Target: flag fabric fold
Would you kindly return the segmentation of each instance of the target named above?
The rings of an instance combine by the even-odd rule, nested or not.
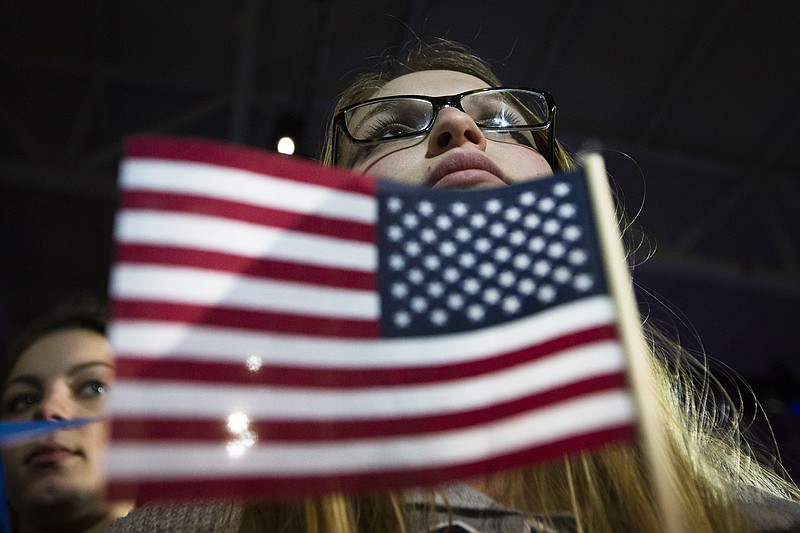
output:
[[[440,191],[404,186],[251,149],[201,140],[145,136],[129,139],[120,171],[122,199],[115,226],[116,256],[111,275],[112,319],[110,337],[118,358],[118,380],[112,393],[113,437],[109,458],[111,493],[139,499],[233,497],[274,499],[339,490],[360,491],[441,483],[525,465],[632,436],[636,412],[626,384],[626,358],[618,341],[615,304],[609,295],[583,172],[563,174],[502,188],[476,191]]]

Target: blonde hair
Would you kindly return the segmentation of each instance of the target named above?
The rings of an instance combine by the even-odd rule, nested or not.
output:
[[[244,506],[239,532],[244,533],[274,530],[280,525],[280,531],[287,533],[366,533],[370,532],[403,533],[407,531],[402,496],[387,492],[382,494],[359,496],[350,496],[339,494],[332,494],[319,498],[291,502],[273,503],[254,502]]]
[[[684,517],[692,532],[743,532],[754,529],[741,509],[742,502],[754,500],[762,493],[793,500],[800,500],[800,490],[778,472],[757,461],[740,430],[737,409],[704,364],[646,322],[643,328],[649,344],[649,356],[676,475],[672,483],[684,510]],[[636,444],[614,444],[597,451],[578,453],[546,464],[492,475],[484,482],[488,495],[507,506],[538,515],[573,513],[579,532],[662,531],[642,455]],[[242,531],[252,531],[265,524],[284,524],[287,531],[308,532],[362,532],[367,531],[404,532],[407,523],[402,496],[394,493],[364,497],[333,495],[319,499],[281,505],[254,504],[246,508]],[[429,43],[418,42],[400,59],[391,56],[374,72],[361,75],[338,99],[336,109],[367,99],[390,80],[407,73],[435,69],[452,70],[474,75],[492,86],[502,85],[488,64],[459,44],[444,39]],[[575,169],[574,161],[557,142],[554,148],[554,171]],[[333,136],[330,127],[320,159],[330,165]]]
[[[755,500],[763,493],[794,500],[800,498],[797,487],[756,460],[747,445],[739,428],[737,411],[704,365],[652,327],[645,327],[650,342],[651,368],[654,373],[663,423],[666,430],[676,478],[671,481],[683,509],[686,522],[692,532],[746,532],[753,527],[742,511],[742,503]],[[515,472],[498,474],[489,481],[490,493],[504,503],[531,512],[542,513],[570,511],[583,532],[662,531],[641,452],[636,445],[616,444],[600,450],[563,457],[560,461]]]

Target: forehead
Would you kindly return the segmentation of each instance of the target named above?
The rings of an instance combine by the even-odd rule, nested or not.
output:
[[[20,356],[13,368],[9,377],[24,374],[39,375],[43,377],[61,375],[65,374],[73,367],[80,364],[90,362],[101,362],[113,365],[113,356],[111,348],[106,338],[97,332],[79,328],[66,329],[54,331],[45,335],[29,346]]]
[[[408,95],[442,96],[456,94],[474,89],[490,87],[487,83],[477,77],[461,72],[446,70],[429,70],[407,74],[391,80],[372,96],[373,98],[385,96]]]

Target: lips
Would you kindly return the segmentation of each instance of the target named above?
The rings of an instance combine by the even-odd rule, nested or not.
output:
[[[479,153],[460,153],[450,155],[435,168],[427,180],[429,186],[435,188],[469,188],[507,185],[507,181],[502,172],[490,159]]]
[[[30,466],[34,466],[50,464],[60,463],[76,456],[80,455],[78,451],[56,443],[51,443],[38,446],[30,453],[26,459],[25,464]]]

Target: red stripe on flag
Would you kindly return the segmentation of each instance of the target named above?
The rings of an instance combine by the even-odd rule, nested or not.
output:
[[[248,370],[245,359],[249,354],[243,354],[241,363],[208,362],[186,358],[152,359],[138,357],[134,354],[120,354],[116,370],[118,379],[133,378],[156,381],[171,380],[233,385],[268,385],[273,386],[327,388],[355,388],[397,386],[442,382],[467,378],[498,371],[552,355],[567,349],[616,338],[616,332],[613,326],[601,326],[562,336],[540,344],[474,361],[446,365],[426,366],[412,366],[406,365],[401,368],[344,368],[304,367],[263,364],[256,372]],[[212,314],[221,310],[197,308],[197,313],[205,312]],[[159,309],[169,304],[154,303]],[[349,336],[353,336],[354,330],[344,332]],[[162,316],[167,317],[167,309]]]
[[[375,240],[373,224],[341,220],[293,212],[224,199],[156,191],[128,190],[123,199],[122,208],[126,210],[139,210],[160,211],[212,216],[218,218],[240,221],[268,227],[371,243]]]
[[[466,479],[492,472],[517,468],[521,465],[538,463],[581,451],[633,439],[635,431],[633,425],[618,425],[569,437],[519,451],[473,462],[453,465],[411,469],[370,471],[362,473],[341,472],[310,476],[279,477],[261,474],[252,476],[226,477],[210,476],[178,481],[172,480],[125,482],[112,480],[109,489],[111,499],[127,498],[134,499],[139,503],[154,500],[174,500],[176,494],[180,494],[183,499],[229,498],[271,498],[284,499],[312,494],[322,494],[333,491],[364,492],[439,484],[442,479]]]
[[[357,271],[340,268],[317,266],[305,264],[301,268],[295,263],[284,261],[246,257],[238,255],[204,250],[166,246],[139,244],[123,244],[118,247],[115,259],[117,268],[126,263],[179,266],[225,272],[253,277],[305,283],[330,287],[337,287],[361,290],[377,290],[377,278],[374,272]]]
[[[186,323],[195,326],[207,326],[269,332],[328,337],[377,338],[379,334],[379,326],[377,321],[300,315],[292,315],[286,312],[273,312],[194,305],[152,300],[143,301],[116,299],[113,304],[115,320],[156,320],[160,322]],[[172,368],[173,362],[160,360],[158,374],[173,371],[180,375],[188,369],[182,361]],[[216,364],[224,374],[232,374],[231,370],[239,365]],[[214,381],[213,374],[209,375],[198,373],[196,378],[202,381]],[[213,365],[199,372],[214,371]],[[227,380],[227,376],[218,376],[217,379]],[[223,370],[225,366],[231,366],[228,371]],[[120,357],[128,357],[120,353]],[[124,358],[121,363],[126,364]]]
[[[131,136],[125,140],[124,154],[128,160],[139,157],[201,163],[239,169],[264,175],[279,177],[293,181],[308,183],[374,197],[377,185],[374,178],[333,167],[321,167],[316,163],[232,144],[228,144],[218,141],[209,141],[198,139],[172,138],[155,135]]]
[[[615,389],[625,389],[625,378],[622,372],[600,375],[573,383],[566,387],[559,387],[479,409],[415,417],[397,417],[377,419],[343,419],[312,421],[271,420],[267,421],[251,420],[247,430],[256,433],[259,440],[266,442],[322,442],[361,439],[383,438],[408,435],[418,435],[462,429],[477,426],[546,407],[553,404],[588,394]],[[209,419],[174,419],[129,417],[125,416],[115,420],[112,425],[112,434],[116,443],[153,441],[158,443],[177,442],[190,442],[229,441],[238,437],[227,430],[225,418]]]

